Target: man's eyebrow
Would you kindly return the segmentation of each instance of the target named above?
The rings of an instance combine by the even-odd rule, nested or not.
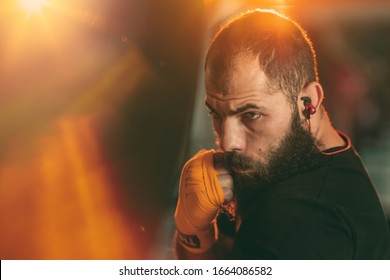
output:
[[[250,109],[264,110],[266,108],[263,106],[259,106],[255,104],[251,103],[248,103],[241,106],[236,109],[229,112],[231,114],[236,115],[234,114],[239,114],[246,111]],[[214,112],[217,112],[211,105],[206,102],[205,101],[205,106],[210,110]]]
[[[265,108],[263,106],[259,106],[255,104],[251,103],[248,103],[244,105],[240,107],[239,107],[231,112],[233,114],[239,114],[246,111],[250,109],[256,109],[261,110]]]

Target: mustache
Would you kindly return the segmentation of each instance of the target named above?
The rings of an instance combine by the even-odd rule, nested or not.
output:
[[[260,169],[265,165],[260,162],[251,158],[238,153],[233,151],[229,152],[225,152],[224,154],[224,158],[223,158],[225,166],[230,169],[238,169],[244,171],[251,171]]]

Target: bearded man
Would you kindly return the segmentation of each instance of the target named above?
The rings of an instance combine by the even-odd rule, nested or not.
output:
[[[318,78],[315,54],[312,44],[304,30],[294,21],[274,11],[268,10],[254,10],[241,15],[231,21],[218,32],[207,53],[205,65],[205,83],[206,93],[205,104],[209,110],[217,140],[218,150],[201,151],[185,164],[182,172],[175,218],[177,231],[176,238],[176,250],[178,258],[189,259],[368,259],[390,259],[390,233],[380,202],[365,167],[347,135],[334,129],[323,106],[324,93]],[[221,212],[229,212],[235,225],[229,238],[223,228],[223,222],[216,223]]]

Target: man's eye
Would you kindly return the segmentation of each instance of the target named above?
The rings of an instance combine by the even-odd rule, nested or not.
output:
[[[254,120],[259,118],[263,115],[261,113],[257,112],[247,112],[243,114],[242,113],[242,118],[245,120]]]

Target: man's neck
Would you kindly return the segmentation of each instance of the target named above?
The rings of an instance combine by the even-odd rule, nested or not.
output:
[[[338,134],[337,130],[333,127],[327,114],[325,110],[323,109],[322,115],[318,120],[316,124],[312,128],[312,132],[313,136],[323,144],[322,150],[326,150],[331,148],[338,147],[346,145],[346,144],[342,137]]]

